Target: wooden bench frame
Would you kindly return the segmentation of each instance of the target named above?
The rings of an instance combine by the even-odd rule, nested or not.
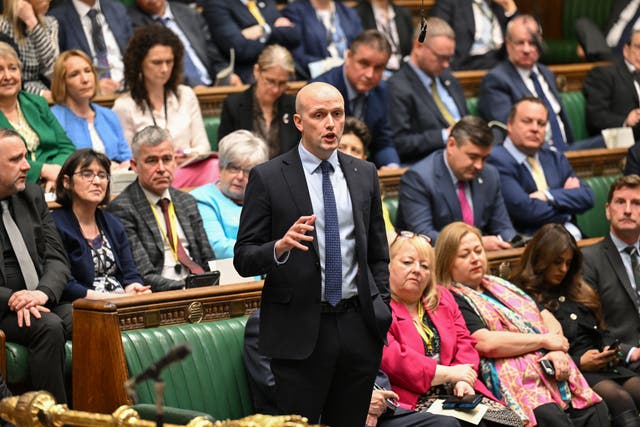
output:
[[[128,373],[121,335],[122,331],[188,323],[208,322],[241,316],[249,315],[259,307],[263,281],[240,284],[172,291],[108,300],[94,300],[80,299],[73,303],[73,356],[72,361],[73,401],[74,409],[93,412],[110,413],[122,404],[132,404],[124,388]]]

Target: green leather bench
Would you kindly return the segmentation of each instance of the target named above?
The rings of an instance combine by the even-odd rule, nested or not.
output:
[[[191,355],[167,368],[162,375],[165,385],[164,402],[167,406],[204,412],[218,419],[238,419],[252,414],[252,406],[250,392],[242,359],[244,328],[247,317],[236,318],[193,324],[186,324],[128,331],[122,332],[122,339],[127,366],[130,378],[137,375],[178,344],[189,343],[192,349]],[[147,381],[137,386],[138,403],[155,403],[155,394],[152,381]]]
[[[210,145],[211,151],[218,152],[218,131],[220,123],[220,116],[214,116],[212,117],[203,117],[203,120],[205,128]]]
[[[596,176],[585,178],[582,180],[593,189],[594,195],[594,207],[587,211],[577,216],[577,224],[583,233],[583,237],[601,237],[606,235],[609,230],[609,223],[605,215],[605,205],[607,201],[609,189],[611,184],[622,175],[610,175],[606,176]]]

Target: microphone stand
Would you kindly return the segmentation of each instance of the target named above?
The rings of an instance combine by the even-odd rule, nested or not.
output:
[[[163,402],[164,396],[165,384],[163,380],[162,380],[159,375],[157,377],[153,378],[154,382],[154,388],[156,396],[156,427],[163,427],[164,423]]]

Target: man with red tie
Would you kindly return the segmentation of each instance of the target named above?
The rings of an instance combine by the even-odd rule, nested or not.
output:
[[[486,250],[494,250],[510,248],[509,242],[516,234],[508,215],[500,188],[498,171],[484,163],[491,152],[493,135],[489,127],[482,119],[472,116],[465,116],[453,126],[445,148],[434,152],[424,159],[412,166],[401,178],[397,222],[397,229],[412,231],[429,236],[434,244],[442,228],[454,221],[463,221],[480,229],[483,233],[483,243]]]
[[[146,284],[151,285],[154,292],[184,288],[184,279],[190,274],[200,274],[208,269],[208,261],[214,259],[214,254],[208,241],[195,199],[187,193],[171,188],[175,167],[174,150],[169,134],[159,127],[150,126],[141,130],[134,136],[131,146],[132,153],[131,166],[138,176],[137,180],[131,184],[115,199],[109,204],[108,209],[122,220],[126,229],[135,262]]]

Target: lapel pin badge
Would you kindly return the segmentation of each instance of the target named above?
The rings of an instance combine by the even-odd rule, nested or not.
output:
[[[285,113],[282,118],[282,120],[284,124],[288,124],[289,122],[289,114],[287,113]]]

